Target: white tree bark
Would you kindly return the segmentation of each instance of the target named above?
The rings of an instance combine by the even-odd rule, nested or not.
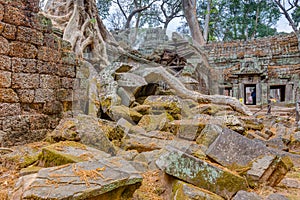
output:
[[[53,25],[58,28],[63,32],[63,39],[70,42],[72,46],[73,50],[79,58],[83,58],[85,52],[90,54],[89,59],[90,63],[97,63],[102,69],[109,64],[107,57],[106,49],[105,44],[105,40],[108,41],[112,38],[109,33],[104,26],[98,14],[95,0],[91,0],[87,1],[83,0],[48,0],[48,1],[45,7],[45,11],[44,15],[52,20]]]

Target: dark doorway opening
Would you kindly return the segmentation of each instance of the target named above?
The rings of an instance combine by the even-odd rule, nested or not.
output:
[[[245,85],[244,90],[244,103],[247,105],[256,105],[256,85]]]
[[[233,92],[232,87],[219,87],[219,94],[227,96],[233,96]]]
[[[233,92],[231,87],[225,87],[224,91],[224,95],[229,96],[233,96]]]
[[[270,94],[269,98],[271,99],[275,99],[277,103],[278,102],[284,102],[285,100],[285,85],[278,85],[276,86],[270,86]]]

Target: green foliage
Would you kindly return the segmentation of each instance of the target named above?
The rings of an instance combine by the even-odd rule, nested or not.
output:
[[[292,17],[297,27],[298,25],[299,27],[300,19],[300,7],[297,7],[292,14]]]
[[[108,17],[110,8],[112,4],[112,0],[96,0],[97,8],[98,8],[98,12],[101,18],[102,19],[106,19]]]
[[[247,40],[253,38],[273,35],[277,32],[273,27],[278,21],[280,16],[280,12],[278,8],[275,3],[271,0],[232,0],[230,1],[224,0],[220,1],[213,1],[212,7],[210,29],[210,38],[217,38],[220,40],[229,40],[240,39]],[[203,24],[205,13],[203,13],[206,7],[206,1],[203,1],[201,5],[199,6],[198,15],[203,16],[201,19],[200,24]]]

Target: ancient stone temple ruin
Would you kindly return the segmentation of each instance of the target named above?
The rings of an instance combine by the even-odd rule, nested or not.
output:
[[[64,41],[53,33],[52,28],[51,21],[38,13],[39,9],[39,0],[18,0],[14,1],[0,0],[0,140],[4,146],[15,144],[22,144],[34,141],[39,141],[45,137],[46,133],[55,128],[62,117],[62,113],[72,109],[73,87],[76,74],[76,61],[75,57],[71,51],[69,43]]]
[[[170,63],[168,67],[187,87],[201,92],[207,94],[220,94],[235,97],[245,104],[250,105],[260,105],[267,104],[269,99],[276,100],[277,103],[286,105],[295,103],[299,96],[297,94],[299,90],[299,76],[300,56],[297,38],[294,33],[256,39],[248,41],[214,42],[207,44],[202,50],[206,52],[210,67],[203,65],[203,60],[197,51],[193,48],[191,40],[175,33],[166,35],[166,30],[160,28],[140,30],[139,38],[135,43],[130,45],[138,48],[139,52],[145,55],[152,55],[158,52],[165,51],[164,55],[166,59]],[[186,61],[176,66],[171,61],[178,56]],[[116,36],[119,41],[124,41],[120,34]]]
[[[220,91],[221,94],[233,96],[239,99],[244,103],[249,105],[257,104],[255,105],[267,104],[268,99],[273,99],[284,104],[289,104],[294,103],[299,96],[296,96],[299,86],[300,53],[298,49],[298,44],[297,37],[293,34],[280,35],[248,41],[237,41],[214,43],[210,43],[205,47],[208,52],[210,65],[221,75],[218,82]]]

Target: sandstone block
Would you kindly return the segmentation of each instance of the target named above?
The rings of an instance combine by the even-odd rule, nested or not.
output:
[[[166,125],[169,120],[166,114],[161,114],[159,115],[146,115],[142,116],[141,120],[138,123],[139,126],[143,128],[147,131],[163,130],[166,126]]]
[[[62,165],[70,163],[82,162],[87,161],[94,161],[98,159],[107,158],[111,157],[109,156],[111,155],[104,152],[87,146],[83,144],[72,141],[61,141],[61,142],[51,145],[47,146],[42,149],[42,153],[40,157],[41,165],[44,167],[50,167]]]
[[[55,101],[55,99],[56,95],[54,90],[52,89],[36,89],[35,92],[35,97],[34,102],[37,103],[44,103],[48,101]]]
[[[56,99],[59,101],[72,101],[73,99],[73,90],[71,89],[58,89],[56,92]]]
[[[112,106],[108,113],[107,113],[113,120],[117,121],[122,118],[127,119],[125,120],[137,122],[141,119],[142,115],[139,113],[133,110],[132,109],[122,105],[120,106]]]
[[[15,103],[19,102],[19,99],[17,95],[14,90],[10,89],[4,89],[0,88],[0,102],[9,103]]]
[[[0,70],[0,87],[2,88],[6,88],[11,87],[12,80],[11,76],[11,72],[3,71]]]
[[[43,61],[52,62],[59,62],[60,60],[60,55],[59,51],[58,51],[54,49],[52,49],[48,47],[41,46],[40,48],[39,46],[38,55],[38,59]]]
[[[16,34],[17,30],[16,26],[8,24],[5,24],[4,28],[2,32],[2,36],[3,36],[8,39],[13,40],[16,38]]]
[[[71,51],[69,52],[62,52],[61,59],[62,63],[68,65],[76,65],[77,63],[76,55],[72,52]],[[63,43],[65,42],[64,40]]]
[[[5,8],[5,13],[3,19],[3,21],[9,24],[15,25],[18,26],[30,26],[30,18],[32,15],[29,10],[22,10],[16,7],[10,6],[11,5],[6,5]]]
[[[34,12],[38,12],[39,8],[39,0],[0,0],[0,4],[1,3],[15,7],[22,9],[24,9]]]
[[[12,71],[18,73],[22,73],[20,72],[27,73],[37,73],[36,60],[32,59],[18,58],[12,58]]]
[[[1,3],[0,6],[0,21],[4,20],[3,19],[4,13],[4,7]]]
[[[9,43],[7,39],[1,36],[0,37],[0,54],[8,54],[10,50],[10,46]]]
[[[55,63],[51,62],[46,62],[38,61],[37,64],[37,69],[38,73],[43,74],[45,74],[56,75],[57,69],[57,67]]]
[[[0,35],[3,31],[5,26],[5,23],[2,23],[0,19]],[[1,7],[1,3],[0,5]]]
[[[221,126],[213,124],[206,124],[205,128],[201,131],[200,135],[197,137],[196,142],[196,143],[201,145],[203,150],[206,151],[211,144],[212,144],[222,131],[223,130]]]
[[[0,55],[0,70],[11,71],[11,61],[10,57],[6,56],[4,56]]]
[[[25,27],[20,26],[18,27],[17,36],[17,40],[23,42],[28,43],[26,42],[31,43],[37,45],[43,45],[43,33],[38,31],[37,30]]]
[[[58,200],[69,199],[103,199],[107,200],[126,199],[131,199],[134,192],[141,184],[142,180],[142,176],[138,174],[133,166],[131,166],[129,162],[118,158],[103,158],[96,161],[89,161],[71,164],[62,168],[60,167],[46,168],[39,171],[35,179],[31,181],[28,187],[24,187],[26,176],[25,179],[21,178],[17,187],[24,191],[18,191],[23,196],[13,196],[13,199],[30,199],[34,198],[43,200],[44,199],[52,199],[54,198]],[[86,176],[83,178],[82,172],[87,172],[93,176]],[[50,179],[53,184],[47,185]],[[39,185],[43,187],[35,187]],[[51,191],[49,194],[49,187]],[[71,184],[64,184],[69,183]]]
[[[43,15],[39,13],[38,13],[34,15],[33,16],[31,19],[32,20],[31,23],[32,28],[36,29],[37,30],[41,31],[45,33],[49,33],[52,32],[52,24],[51,20],[47,18]]]
[[[31,59],[36,57],[38,52],[37,48],[33,45],[32,44],[24,43],[15,41],[10,43],[10,51],[9,55],[15,57],[23,58],[27,58]]]
[[[67,77],[74,78],[76,75],[76,70],[75,66],[69,65],[58,64],[57,67],[56,75],[63,77]]]
[[[99,119],[84,115],[79,115],[75,118],[72,118],[61,120],[59,124],[56,128],[52,133],[48,135],[49,140],[52,141],[68,140],[75,141],[79,141],[84,144],[113,155],[115,155],[116,151],[114,147],[107,137],[99,124]]]
[[[176,180],[173,186],[172,193],[172,199],[193,200],[199,199],[216,200],[223,200],[223,198],[211,192],[192,185],[184,182],[182,181]]]
[[[34,99],[34,94],[35,96],[34,90],[26,89],[18,89],[16,90],[20,101],[20,103],[32,103]]]
[[[44,129],[48,129],[50,128],[49,123],[49,117],[47,115],[43,115],[39,114],[40,115],[34,115],[28,116],[29,121],[30,125],[30,129],[33,130]]]
[[[6,117],[6,118],[3,122],[3,130],[7,132],[16,131],[22,131],[26,132],[30,129],[30,125],[28,116],[9,116],[11,117]]]
[[[270,152],[267,147],[260,143],[258,143],[243,136],[227,128],[223,128],[221,133],[219,135],[209,147],[206,153],[208,156],[219,163],[224,166],[229,167],[233,164],[239,166],[244,167],[248,166],[250,162],[257,158],[261,156],[266,155]]]
[[[56,89],[61,87],[61,85],[60,78],[58,76],[46,75],[40,75],[40,87],[44,89]]]
[[[21,110],[20,105],[19,103],[0,103],[0,117],[4,117],[8,116],[19,115],[21,114]]]
[[[62,103],[58,101],[52,101],[50,102],[46,102],[44,106],[43,111],[44,114],[48,114],[52,115],[55,114],[59,114],[63,111],[65,110]]]
[[[73,78],[63,77],[62,79],[61,77],[60,83],[61,81],[62,88],[69,89],[75,88],[74,83],[75,85],[75,79]]]
[[[29,89],[38,88],[39,86],[39,76],[38,74],[24,73],[14,73],[12,76],[12,88],[23,89]]]
[[[243,190],[239,191],[232,199],[233,200],[263,200],[263,198],[256,194],[257,193],[251,192],[247,192]]]
[[[194,141],[199,136],[201,132],[204,128],[206,124],[204,121],[201,121],[197,119],[193,119],[189,120],[176,120],[169,123],[168,124],[173,133],[174,134],[181,138],[188,140]]]
[[[59,38],[52,33],[45,33],[44,38],[44,46],[57,50],[60,48],[59,39]]]
[[[153,113],[159,113],[166,112],[170,114],[174,119],[178,119],[176,115],[181,114],[182,106],[182,104],[181,99],[176,96],[168,95],[165,96],[150,96],[146,98],[143,104],[146,105],[150,105],[152,109]],[[142,92],[140,95],[143,96]],[[148,92],[150,91],[145,91]]]
[[[198,187],[208,190],[213,193],[217,194],[225,198],[229,198],[241,190],[246,190],[247,184],[245,179],[231,172],[212,165],[202,160],[198,159],[183,152],[179,151],[175,149],[170,149],[170,151],[159,158],[156,162],[157,166],[166,173],[170,175],[174,176],[184,181],[192,184]]]
[[[265,184],[272,186],[276,186],[284,177],[287,173],[293,166],[293,164],[290,158],[286,156],[287,157],[281,157],[273,155],[269,155],[262,157],[255,160],[252,165],[251,169],[247,171],[247,178],[250,185],[257,185],[258,183]]]

